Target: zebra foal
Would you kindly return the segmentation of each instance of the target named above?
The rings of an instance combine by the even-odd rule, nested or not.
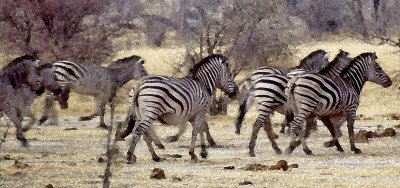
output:
[[[30,109],[36,97],[39,96],[45,92],[45,90],[50,91],[52,95],[54,95],[62,108],[66,105],[66,100],[63,100],[60,96],[61,88],[55,80],[55,76],[51,68],[51,64],[42,64],[39,70],[39,74],[42,79],[42,84],[40,88],[36,90],[30,87],[29,85],[23,84],[20,88],[16,89],[16,102],[19,102],[19,109],[23,116],[30,117],[31,121],[29,123],[27,127],[24,127],[24,131],[28,130],[32,125],[36,123],[36,119],[37,119]],[[34,63],[38,59],[31,55],[24,55],[14,59],[14,60],[2,67],[2,71],[8,70],[7,69],[25,61]]]
[[[133,139],[127,153],[127,159],[128,163],[132,164],[136,162],[136,158],[134,151],[139,138],[144,134],[144,139],[148,147],[154,161],[160,161],[151,144],[152,139],[149,131],[154,120],[158,120],[165,124],[177,125],[189,121],[193,126],[191,143],[189,153],[193,161],[197,161],[197,157],[194,151],[197,136],[200,132],[201,146],[201,156],[206,159],[207,155],[203,132],[205,128],[206,118],[206,114],[208,110],[210,98],[213,94],[216,88],[221,89],[231,97],[237,93],[237,87],[230,75],[226,57],[218,54],[214,54],[203,59],[190,70],[190,75],[182,78],[176,78],[164,76],[154,76],[146,77],[137,87],[132,104],[132,111],[128,126],[124,132],[128,134],[133,131]],[[139,122],[135,127],[136,117],[136,111],[137,109]]]
[[[97,106],[97,111],[89,116],[84,116],[80,117],[80,121],[85,121],[90,120],[96,116],[100,116],[100,122],[99,127],[107,129],[108,128],[104,121],[105,105],[111,101],[116,94],[116,91],[126,83],[131,80],[140,78],[147,75],[145,68],[143,67],[144,61],[141,57],[134,55],[113,62],[109,67],[105,67],[98,65],[86,63],[78,63],[67,61],[59,61],[52,64],[52,69],[54,72],[57,82],[62,88],[62,98],[68,100],[70,90],[80,94],[93,96],[96,98]],[[48,96],[45,107],[45,112],[48,112],[51,107],[53,102],[53,96]],[[40,124],[47,120],[48,114],[44,114],[40,120]]]
[[[289,146],[286,151],[289,155],[296,148],[297,144],[296,138],[298,137],[305,153],[311,156],[312,152],[307,146],[302,128],[303,121],[311,116],[328,117],[334,121],[332,125],[339,125],[340,120],[344,117],[347,122],[348,131],[351,150],[357,154],[362,152],[354,145],[354,124],[356,113],[359,103],[359,99],[361,91],[365,82],[370,81],[383,86],[385,88],[391,86],[392,82],[388,75],[382,69],[376,61],[377,57],[375,53],[363,53],[353,59],[350,63],[341,73],[339,77],[331,78],[323,75],[313,74],[308,74],[297,76],[290,80],[285,91],[288,98],[288,104],[295,115],[293,120],[290,124],[291,128],[291,141]],[[337,137],[333,139],[338,140]]]
[[[23,109],[24,109],[22,100],[23,98],[17,90],[21,89],[23,87],[28,87],[33,90],[39,90],[42,85],[42,79],[39,74],[40,67],[41,65],[39,61],[23,60],[14,65],[8,65],[5,69],[0,72],[0,111],[7,115],[16,127],[16,135],[17,139],[21,142],[23,146],[27,146],[27,141],[23,133],[26,129],[24,130],[21,125]]]

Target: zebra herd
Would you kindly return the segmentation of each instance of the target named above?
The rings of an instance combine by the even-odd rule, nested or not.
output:
[[[97,111],[89,116],[82,116],[80,120],[85,121],[100,115],[99,127],[108,128],[104,121],[105,107],[115,96],[118,89],[133,78],[141,82],[131,90],[131,105],[126,121],[128,125],[123,132],[116,132],[116,140],[122,140],[132,133],[133,138],[127,153],[127,162],[131,164],[136,163],[135,148],[142,135],[154,161],[162,160],[156,153],[152,145],[152,141],[160,148],[164,148],[152,126],[154,121],[172,125],[180,125],[180,133],[170,141],[176,141],[186,126],[186,122],[190,122],[193,128],[189,153],[193,161],[199,160],[194,151],[198,135],[200,135],[201,157],[206,159],[207,155],[204,132],[211,145],[215,144],[208,129],[207,116],[211,98],[217,88],[232,98],[239,98],[239,112],[236,122],[236,133],[240,134],[241,125],[251,104],[255,104],[259,115],[254,123],[249,145],[249,155],[255,157],[254,150],[258,132],[263,127],[275,152],[280,154],[281,150],[275,140],[280,137],[273,131],[271,124],[271,114],[276,111],[285,115],[285,120],[282,124],[281,133],[289,132],[291,142],[285,153],[289,154],[300,144],[306,154],[311,155],[312,151],[308,147],[306,141],[311,129],[316,128],[316,117],[324,123],[333,138],[323,144],[327,147],[336,146],[338,151],[344,151],[338,140],[341,135],[340,126],[346,120],[350,140],[351,152],[362,153],[354,144],[354,121],[361,91],[365,82],[370,81],[385,87],[391,86],[392,81],[379,65],[375,53],[363,53],[354,58],[348,57],[349,53],[341,50],[330,63],[324,50],[316,50],[300,61],[300,65],[290,68],[260,67],[252,72],[242,83],[242,88],[239,97],[238,87],[231,76],[227,57],[217,54],[211,55],[203,59],[193,67],[185,77],[180,78],[156,75],[149,76],[143,65],[145,60],[135,55],[115,61],[107,67],[93,64],[77,63],[69,61],[60,61],[50,64],[44,64],[32,56],[26,55],[16,59],[4,67],[0,73],[0,93],[0,110],[11,119],[17,129],[17,138],[26,147],[27,141],[23,134],[37,121],[30,108],[34,98],[46,91],[46,95],[44,115],[39,120],[40,125],[49,118],[49,112],[53,105],[54,101],[58,101],[62,109],[68,108],[69,93],[73,91],[81,94],[95,96],[97,103]],[[31,116],[31,122],[25,127],[20,126],[23,116]],[[305,121],[305,130],[302,129]]]

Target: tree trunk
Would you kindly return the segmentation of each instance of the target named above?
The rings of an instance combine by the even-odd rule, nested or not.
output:
[[[362,4],[361,0],[354,0],[355,6],[353,6],[354,11],[355,15],[356,18],[360,28],[361,35],[362,35],[364,39],[368,38],[368,32],[364,17],[362,11]]]

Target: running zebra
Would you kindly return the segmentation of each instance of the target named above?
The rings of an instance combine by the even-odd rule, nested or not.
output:
[[[306,154],[311,155],[312,151],[308,147],[305,141],[304,133],[302,129],[302,124],[305,119],[311,116],[330,117],[334,125],[339,125],[336,121],[340,121],[343,117],[347,122],[351,150],[358,154],[362,152],[354,145],[354,123],[359,102],[360,93],[365,82],[370,81],[381,85],[385,88],[391,86],[392,82],[388,75],[382,69],[376,61],[377,57],[375,53],[362,53],[351,61],[350,65],[344,69],[339,77],[331,78],[322,75],[314,74],[309,74],[301,75],[290,80],[285,91],[288,97],[288,103],[291,107],[295,115],[294,119],[291,123],[291,141],[286,153],[291,153],[296,148],[297,144],[296,138],[298,136],[301,143]]]
[[[235,133],[240,135],[240,130],[247,111],[253,103],[253,98],[249,98],[250,94],[249,92],[254,85],[257,80],[266,76],[273,75],[280,75],[286,77],[287,74],[291,72],[296,72],[296,74],[306,73],[304,72],[316,73],[328,65],[329,61],[328,60],[327,53],[323,50],[316,50],[309,54],[308,56],[301,60],[299,65],[294,67],[288,68],[274,68],[266,66],[258,68],[252,72],[250,76],[244,80],[242,90],[239,99],[240,106],[239,111],[239,115],[236,121],[236,126],[235,124],[236,129]],[[283,124],[287,124],[285,121]]]
[[[259,114],[253,126],[249,146],[249,154],[251,157],[255,157],[254,149],[256,143],[257,135],[261,127],[263,127],[270,141],[272,146],[276,153],[280,154],[281,152],[275,141],[274,133],[271,126],[271,122],[270,118],[273,112],[276,111],[282,114],[286,114],[286,121],[290,122],[293,115],[285,109],[286,97],[284,91],[289,79],[287,76],[277,75],[267,75],[263,77],[256,80],[254,86],[250,91],[251,97],[253,97],[255,101],[257,106],[257,110]],[[332,75],[339,70],[341,70],[348,65],[350,61],[348,57],[348,52],[340,51],[331,63],[319,72],[326,74]],[[307,130],[312,127],[315,123],[314,119],[310,118],[307,122]],[[284,130],[285,123],[282,128]],[[242,105],[246,103],[245,100]]]
[[[107,101],[111,102],[115,95],[117,90],[130,80],[140,78],[147,75],[144,66],[143,68],[144,61],[141,57],[135,55],[115,61],[108,67],[103,67],[99,65],[91,64],[78,63],[67,61],[59,61],[52,64],[52,68],[56,77],[56,80],[63,89],[62,93],[62,97],[68,99],[70,90],[80,94],[93,96],[96,98],[97,106],[97,111],[89,116],[84,116],[80,117],[80,121],[85,121],[90,120],[96,116],[100,116],[100,122],[99,127],[107,129],[108,127],[104,121],[105,105],[106,107]],[[48,96],[45,107],[45,111],[49,111],[48,109],[52,107],[53,100],[53,96]],[[40,120],[40,123],[45,122],[49,114],[44,114]]]
[[[22,117],[23,102],[21,100],[22,98],[17,91],[23,87],[26,86],[33,90],[39,90],[42,84],[42,79],[39,74],[39,70],[41,65],[39,61],[23,60],[15,65],[10,65],[0,72],[0,91],[1,95],[0,100],[0,111],[7,115],[16,127],[16,135],[17,139],[21,142],[23,146],[27,146],[27,141],[23,134],[24,130],[21,125]]]
[[[44,93],[45,89],[51,92],[58,98],[56,98],[59,102],[62,107],[66,102],[60,99],[58,95],[61,91],[61,89],[55,80],[55,76],[52,72],[50,63],[41,65],[39,70],[39,74],[42,79],[42,84],[40,88],[36,90],[32,88],[28,85],[24,84],[14,92],[16,92],[15,97],[19,98],[14,101],[20,104],[18,106],[22,116],[26,116],[31,119],[28,125],[22,129],[26,131],[33,125],[36,123],[36,116],[32,112],[30,108],[34,101],[34,99]],[[34,63],[38,59],[30,55],[24,55],[14,59],[14,60],[2,67],[2,71],[4,71],[11,67],[23,62],[30,62]]]
[[[194,149],[198,133],[200,133],[201,143],[201,156],[206,159],[207,153],[204,138],[204,132],[206,120],[206,114],[208,110],[210,99],[216,88],[221,89],[231,97],[235,95],[237,91],[237,87],[230,76],[230,73],[226,57],[214,54],[203,59],[190,70],[190,75],[182,78],[176,78],[164,76],[153,76],[145,78],[137,88],[132,105],[132,111],[128,126],[124,132],[128,134],[133,131],[133,139],[131,144],[127,153],[127,160],[129,164],[136,163],[136,157],[134,153],[137,143],[142,134],[154,161],[160,161],[151,144],[152,139],[149,131],[154,120],[158,120],[165,124],[178,125],[188,121],[193,125],[191,145],[189,151],[192,161],[198,161]],[[140,122],[135,127],[136,117],[135,110],[138,110]]]

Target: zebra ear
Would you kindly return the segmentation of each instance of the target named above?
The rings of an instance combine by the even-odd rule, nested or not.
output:
[[[375,59],[379,59],[378,58],[375,51],[372,53],[372,57]]]
[[[141,58],[135,63],[139,63],[144,64],[144,60]]]
[[[43,65],[40,60],[36,60],[31,64],[33,64],[35,68],[39,68],[39,67],[43,66]]]

